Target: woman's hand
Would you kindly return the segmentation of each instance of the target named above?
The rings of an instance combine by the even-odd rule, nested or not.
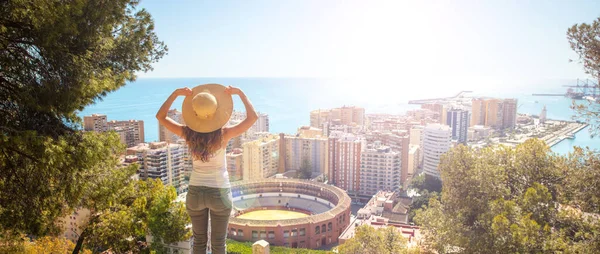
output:
[[[228,86],[227,88],[226,86],[225,93],[232,95],[237,94],[235,95],[240,95],[244,93],[240,89],[236,87]]]
[[[185,88],[179,88],[174,91],[173,94],[177,96],[183,96],[188,97],[186,96],[191,96],[193,93],[191,89],[187,87],[183,87]]]

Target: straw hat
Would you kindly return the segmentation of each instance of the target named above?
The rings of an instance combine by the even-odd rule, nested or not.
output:
[[[219,84],[205,84],[197,86],[192,89],[192,95],[185,98],[182,107],[182,114],[184,121],[189,128],[197,132],[206,133],[215,131],[223,127],[228,122],[233,110],[233,101],[231,95],[225,92],[225,87]]]

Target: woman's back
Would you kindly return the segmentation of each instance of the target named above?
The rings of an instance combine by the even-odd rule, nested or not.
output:
[[[229,174],[227,170],[226,155],[225,149],[221,148],[215,152],[215,153],[208,161],[204,162],[198,159],[194,159],[193,164],[193,168],[189,184],[191,186],[203,186],[217,188],[230,188]]]

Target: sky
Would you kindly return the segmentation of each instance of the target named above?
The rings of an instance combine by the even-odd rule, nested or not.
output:
[[[412,79],[479,78],[492,78],[505,80],[530,79],[579,78],[586,77],[580,65],[568,59],[577,60],[566,39],[566,30],[576,23],[591,22],[600,16],[600,1],[512,1],[508,0],[486,1],[384,1],[318,0],[258,0],[250,1],[142,0],[140,7],[145,8],[153,15],[157,35],[169,48],[168,55],[153,65],[154,71],[139,74],[140,77],[386,77],[400,77]]]

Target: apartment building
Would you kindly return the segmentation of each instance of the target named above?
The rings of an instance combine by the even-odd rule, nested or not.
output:
[[[370,145],[361,154],[360,174],[360,187],[358,193],[361,196],[370,196],[375,195],[379,190],[392,191],[397,191],[401,186],[401,173],[402,169],[400,153],[392,150],[390,147],[381,145],[380,141],[375,143],[376,144]]]
[[[244,180],[252,180],[270,177],[278,173],[279,165],[279,135],[270,135],[253,141],[247,142],[242,145],[243,149],[242,157],[243,159],[243,176]]]
[[[166,185],[174,186],[178,194],[187,191],[187,185],[184,180],[185,167],[190,165],[186,158],[188,152],[186,147],[181,144],[170,144],[166,142],[153,142],[151,143],[141,143],[133,147],[127,149],[127,155],[134,155],[138,157],[138,162],[140,166],[138,172],[140,179],[160,179]]]
[[[440,160],[441,155],[447,152],[451,147],[451,137],[452,133],[450,127],[446,125],[436,124],[430,124],[425,127],[423,134],[423,169],[425,174],[436,177],[440,178],[440,174],[438,167]]]

